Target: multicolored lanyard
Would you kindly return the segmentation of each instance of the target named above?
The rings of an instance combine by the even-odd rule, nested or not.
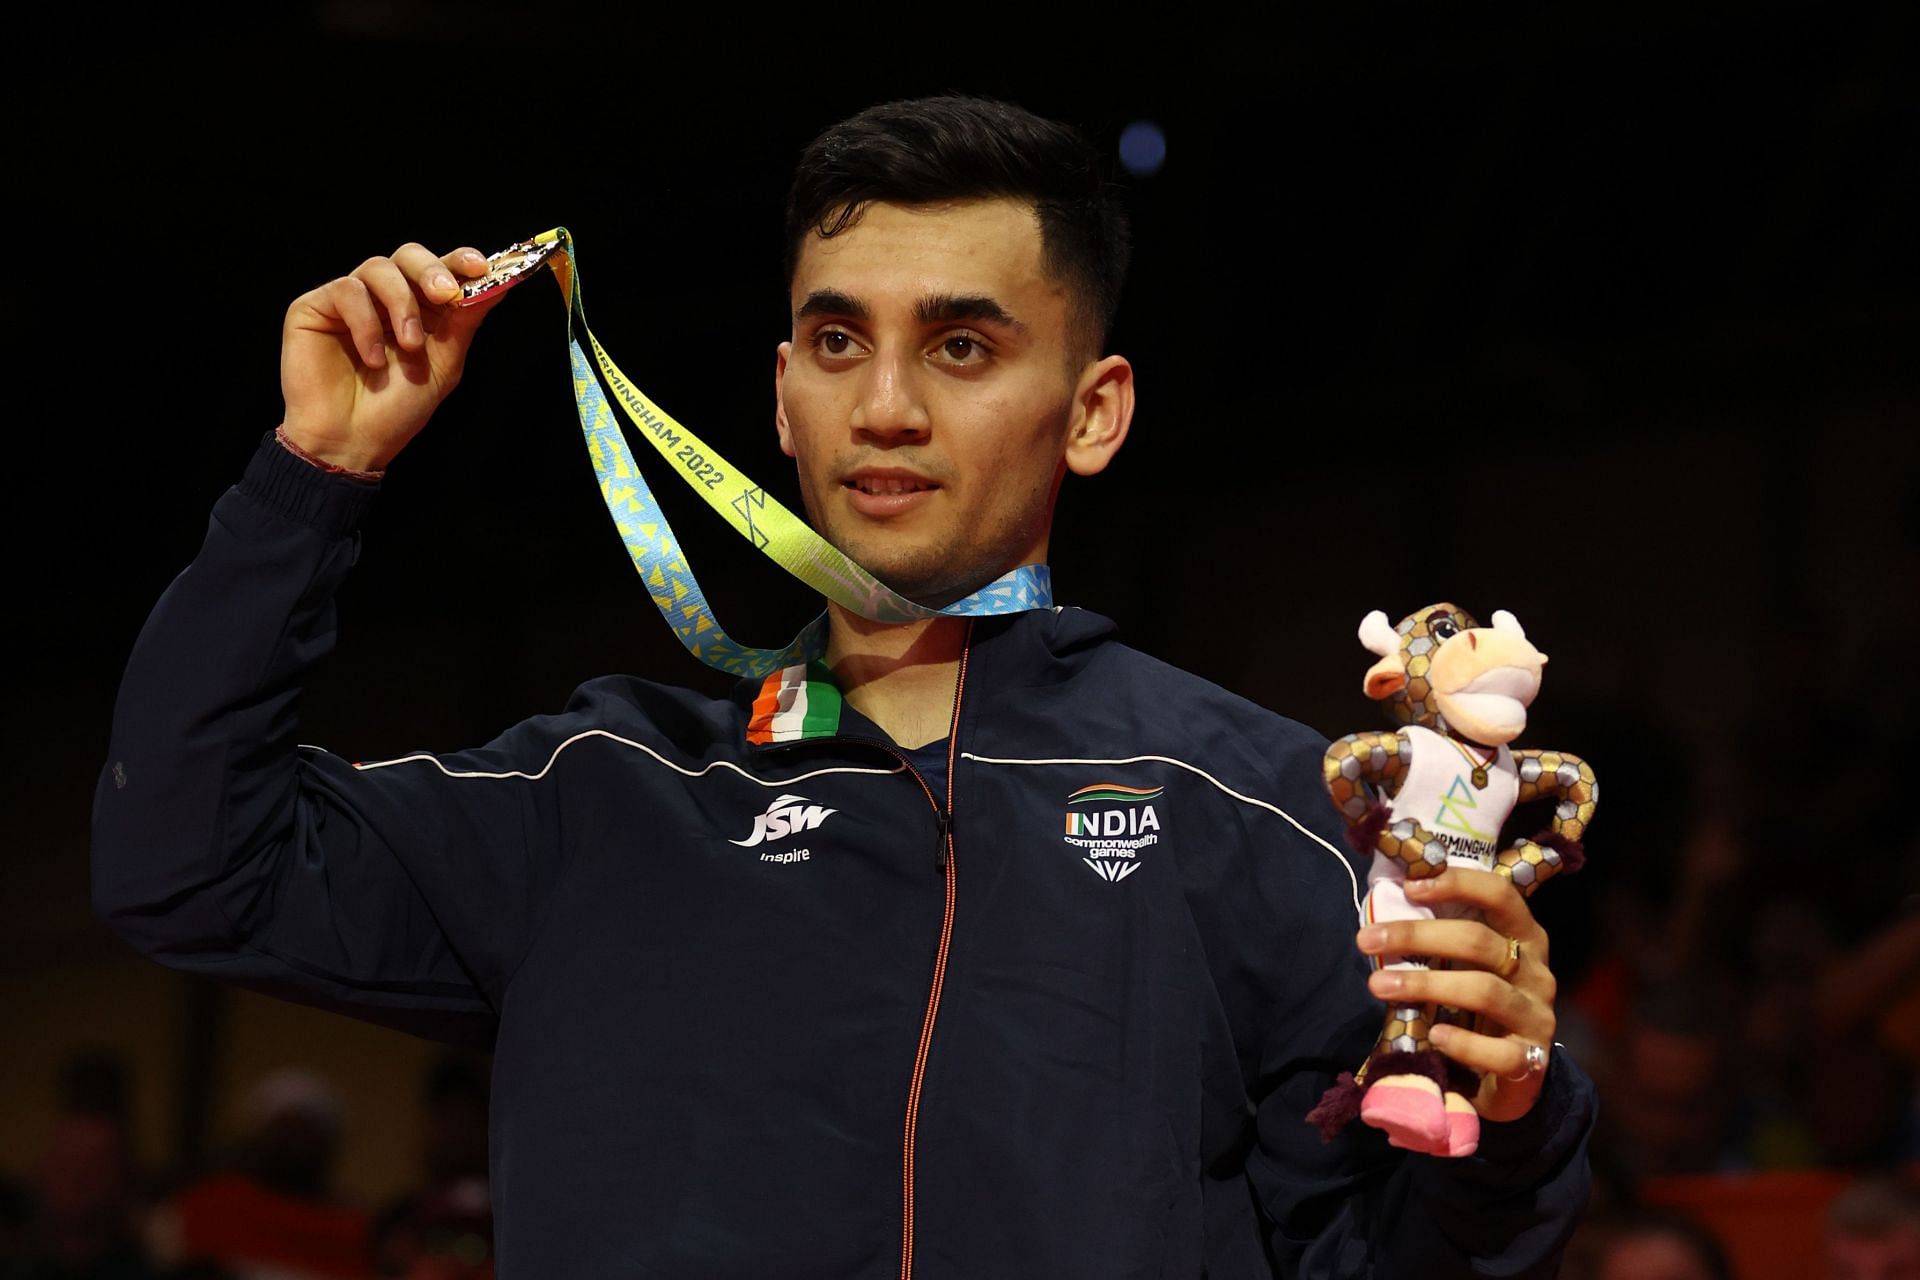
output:
[[[1003,615],[1052,606],[1050,575],[1045,565],[1019,567],[951,606],[934,610],[897,594],[827,541],[633,385],[593,335],[583,310],[576,247],[565,227],[548,231],[489,259],[495,272],[468,285],[469,302],[543,264],[551,265],[568,303],[568,337],[576,404],[587,448],[608,511],[656,606],[688,651],[705,664],[737,675],[756,677],[820,656],[825,642],[824,616],[815,620],[782,650],[759,649],[737,643],[720,627],[675,535],[634,460],[595,371],[596,364],[629,420],[714,511],[777,564],[830,600],[863,617],[892,624],[943,617]],[[575,333],[576,324],[592,352],[592,361]],[[496,264],[512,257],[516,265],[505,269]]]

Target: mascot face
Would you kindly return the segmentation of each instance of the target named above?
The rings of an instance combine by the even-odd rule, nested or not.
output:
[[[1382,612],[1374,611],[1360,624],[1360,640],[1381,658],[1366,675],[1366,695],[1383,702],[1399,723],[1416,724],[1489,747],[1513,741],[1525,730],[1527,709],[1538,693],[1547,657],[1533,646],[1511,613],[1496,611],[1492,627],[1482,627],[1460,607],[1441,602],[1418,611],[1391,628]]]

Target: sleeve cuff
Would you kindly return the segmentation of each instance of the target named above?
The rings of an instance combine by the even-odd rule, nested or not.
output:
[[[272,512],[338,539],[354,532],[380,491],[380,484],[324,471],[298,457],[280,444],[273,431],[267,431],[237,486],[241,493]]]
[[[1518,1163],[1542,1148],[1565,1123],[1574,1103],[1574,1089],[1569,1081],[1571,1066],[1564,1052],[1555,1052],[1548,1062],[1548,1077],[1540,1087],[1540,1098],[1534,1099],[1534,1109],[1516,1121],[1480,1121],[1480,1155],[1499,1165]]]
[[[1482,1122],[1479,1147],[1473,1159],[1495,1167],[1508,1168],[1523,1165],[1563,1145],[1592,1123],[1593,1085],[1562,1048],[1552,1054],[1543,1088],[1532,1110],[1514,1122]]]
[[[1540,1097],[1527,1115],[1509,1123],[1481,1121],[1479,1145],[1473,1155],[1462,1158],[1420,1157],[1423,1179],[1441,1178],[1454,1195],[1474,1187],[1473,1195],[1504,1194],[1524,1188],[1536,1188],[1560,1175],[1566,1162],[1583,1147],[1595,1120],[1596,1102],[1593,1083],[1563,1049],[1553,1055]]]

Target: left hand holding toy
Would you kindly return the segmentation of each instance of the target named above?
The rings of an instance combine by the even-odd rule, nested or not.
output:
[[[1359,949],[1370,955],[1423,955],[1454,966],[1427,970],[1378,969],[1368,980],[1371,993],[1388,1002],[1434,1003],[1478,1016],[1477,1030],[1441,1022],[1431,1031],[1433,1048],[1482,1075],[1474,1106],[1484,1121],[1515,1121],[1529,1112],[1540,1094],[1557,1024],[1554,1006],[1557,982],[1548,966],[1549,938],[1508,876],[1455,866],[1431,878],[1406,882],[1407,898],[1426,907],[1446,903],[1477,909],[1483,920],[1435,918],[1378,924],[1360,930]],[[1511,958],[1514,941],[1518,943],[1517,964]]]

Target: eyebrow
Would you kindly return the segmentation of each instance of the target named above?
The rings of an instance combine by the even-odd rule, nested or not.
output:
[[[921,322],[986,321],[1019,331],[1025,332],[1026,325],[1014,317],[992,297],[985,295],[963,295],[941,294],[921,299],[915,306],[915,318]]]
[[[919,299],[914,308],[915,320],[921,323],[944,323],[966,321],[990,322],[1024,333],[1028,327],[1011,314],[995,299],[987,295],[936,294]],[[815,316],[836,316],[865,321],[871,318],[870,308],[862,301],[838,290],[825,289],[811,291],[793,315],[796,322]]]
[[[864,303],[840,291],[828,289],[811,291],[793,315],[796,321],[819,315],[838,316],[862,320],[870,319],[870,312]]]

